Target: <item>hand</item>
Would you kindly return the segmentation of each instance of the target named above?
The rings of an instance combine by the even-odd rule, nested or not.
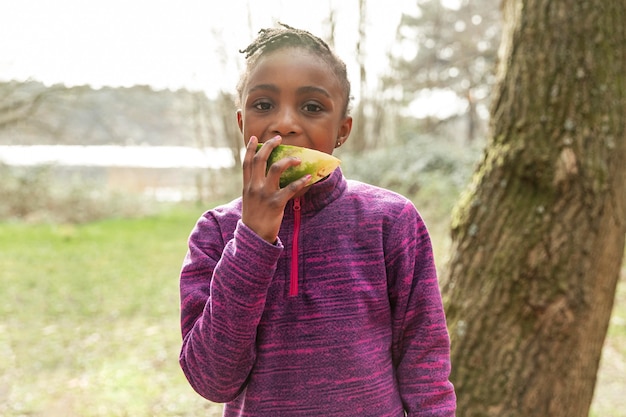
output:
[[[258,152],[256,151],[259,140],[253,135],[247,143],[243,164],[242,220],[248,227],[269,243],[275,243],[277,238],[287,202],[305,187],[311,176],[306,176],[280,189],[279,184],[280,175],[288,168],[300,164],[300,160],[296,158],[282,158],[267,169],[267,160],[272,150],[281,143],[281,137],[277,136],[265,142]]]

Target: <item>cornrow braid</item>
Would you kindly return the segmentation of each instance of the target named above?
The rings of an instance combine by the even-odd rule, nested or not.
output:
[[[261,29],[256,40],[247,47],[239,52],[245,54],[245,59],[249,59],[256,51],[261,50],[263,51],[276,49],[286,45],[301,46],[306,46],[314,50],[324,50],[324,53],[332,53],[327,43],[320,38],[311,34],[310,32],[292,27],[288,25],[278,22],[284,28],[277,28]]]
[[[347,71],[345,63],[334,53],[325,41],[305,30],[294,28],[290,26],[279,22],[280,27],[276,28],[269,28],[260,30],[256,39],[249,45],[238,52],[245,54],[246,64],[246,69],[241,78],[237,86],[237,91],[240,102],[242,99],[243,91],[251,71],[256,65],[260,57],[273,51],[284,48],[296,47],[303,48],[315,53],[330,65],[334,73],[337,77],[344,92],[345,98],[344,115],[347,115],[349,108],[351,86],[347,76]]]

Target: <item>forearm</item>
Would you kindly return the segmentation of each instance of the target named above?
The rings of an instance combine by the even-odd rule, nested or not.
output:
[[[446,331],[431,328],[428,337],[428,343],[415,343],[415,347],[412,343],[406,347],[403,358],[396,371],[402,398],[409,417],[455,417],[456,399],[453,385],[449,380],[450,371],[449,342]]]
[[[455,416],[456,402],[454,390],[449,378],[451,368],[450,357],[450,342],[438,284],[433,273],[429,278],[422,280],[415,290],[413,298],[408,302],[409,310],[416,313],[407,315],[403,332],[404,336],[399,354],[400,360],[397,367],[397,376],[402,397],[409,416],[414,417],[451,417]]]
[[[422,221],[417,217],[414,228],[403,228],[409,232],[398,231],[400,245],[392,248],[391,252],[400,254],[390,269],[394,278],[394,362],[400,392],[408,417],[454,417],[456,408],[456,399],[454,389],[449,379],[451,365],[450,360],[450,342],[429,235]]]
[[[238,228],[234,238],[226,244],[219,260],[215,265],[210,278],[193,273],[193,261],[181,272],[181,294],[188,294],[182,298],[181,310],[183,326],[183,344],[180,357],[180,364],[190,383],[199,394],[215,402],[229,401],[238,395],[255,361],[255,349],[256,329],[264,308],[267,289],[271,281],[281,248],[262,241],[243,226]]]

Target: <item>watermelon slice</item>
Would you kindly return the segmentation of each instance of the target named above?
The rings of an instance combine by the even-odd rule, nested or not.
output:
[[[308,174],[312,174],[307,186],[315,183],[329,175],[340,165],[341,161],[337,158],[329,154],[312,149],[289,145],[279,145],[273,149],[268,159],[267,166],[267,170],[274,163],[281,159],[288,157],[298,157],[302,162],[297,166],[291,167],[284,171],[280,178],[280,187],[282,188],[294,181]],[[262,144],[257,145],[257,151],[261,148]]]

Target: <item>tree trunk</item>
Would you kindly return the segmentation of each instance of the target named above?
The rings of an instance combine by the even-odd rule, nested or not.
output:
[[[587,417],[592,399],[601,352],[608,325],[624,251],[626,202],[626,0],[505,0],[503,4],[505,23],[497,85],[491,111],[491,140],[469,190],[456,207],[452,227],[452,257],[441,281],[452,340],[453,381],[458,394],[458,417],[482,416]]]
[[[477,107],[476,102],[473,96],[471,87],[466,91],[466,97],[468,105],[467,116],[467,120],[468,124],[467,126],[466,143],[470,144],[475,141],[476,135],[476,129],[478,117],[477,111]]]
[[[236,123],[232,122],[235,118],[235,99],[232,94],[221,91],[217,99],[217,102],[222,122],[223,133],[230,147],[234,162],[234,167],[237,171],[242,166],[241,151],[244,145],[243,138]]]
[[[368,132],[367,121],[365,115],[365,109],[368,94],[367,89],[367,75],[365,61],[365,55],[364,46],[366,38],[366,33],[365,29],[366,21],[366,4],[365,0],[359,0],[359,9],[358,38],[356,48],[356,58],[359,69],[359,99],[354,117],[354,122],[350,142],[351,147],[355,152],[359,153],[365,150],[367,146],[367,136]]]

